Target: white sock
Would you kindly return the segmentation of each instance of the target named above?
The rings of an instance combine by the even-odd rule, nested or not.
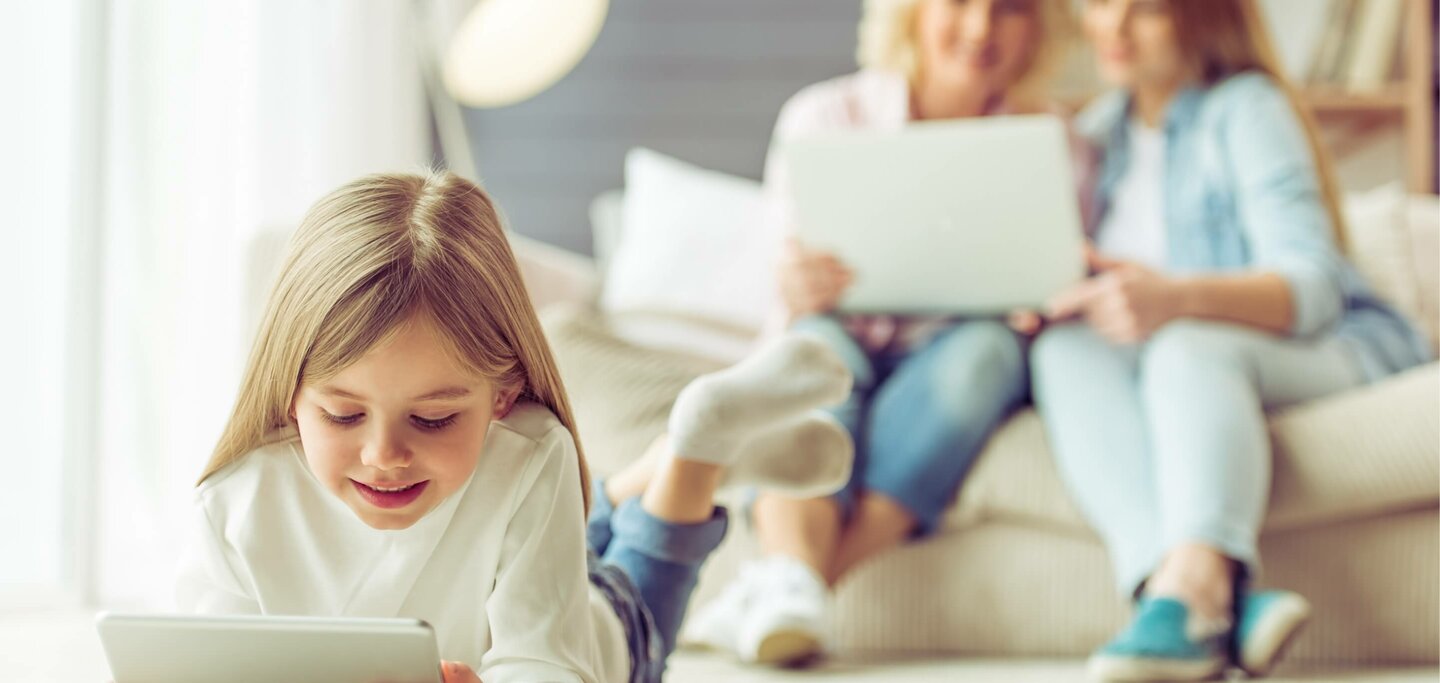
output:
[[[797,498],[813,498],[831,494],[843,487],[849,478],[854,456],[853,442],[847,430],[836,419],[821,411],[814,411],[775,426],[740,444],[738,454],[727,468],[722,483],[722,487],[755,486]]]
[[[787,334],[769,343],[736,365],[698,378],[681,391],[670,414],[669,431],[673,452],[685,459],[728,466],[739,455],[739,447],[752,437],[818,407],[840,403],[849,395],[853,379],[842,359],[822,341],[808,336]]]

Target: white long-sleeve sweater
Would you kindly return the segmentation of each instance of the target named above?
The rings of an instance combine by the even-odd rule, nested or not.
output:
[[[623,629],[610,604],[588,583],[581,493],[573,437],[546,407],[524,402],[492,425],[471,481],[406,530],[378,530],[368,526],[311,474],[297,437],[290,433],[260,448],[212,476],[197,489],[194,537],[180,569],[176,595],[180,611],[209,614],[252,614],[420,618],[435,627],[442,658],[471,664],[486,683],[620,683],[628,679],[630,663]]]

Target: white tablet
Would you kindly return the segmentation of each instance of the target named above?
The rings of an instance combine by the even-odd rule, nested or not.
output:
[[[1060,117],[1045,115],[991,117],[916,123],[897,131],[846,132],[798,139],[782,145],[782,163],[787,164],[801,242],[831,252],[854,271],[856,279],[838,306],[845,312],[992,314],[1019,308],[1038,308],[1056,292],[1085,276],[1083,228],[1066,129]]]
[[[433,629],[423,621],[410,619],[371,619],[252,616],[213,617],[161,615],[128,615],[103,613],[95,620],[115,683],[257,683],[441,683],[440,659]]]

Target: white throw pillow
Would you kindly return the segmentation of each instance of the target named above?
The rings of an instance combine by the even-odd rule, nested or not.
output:
[[[773,272],[780,241],[762,221],[762,194],[759,182],[693,166],[650,150],[638,148],[630,151],[626,158],[622,232],[608,263],[600,304],[607,313],[665,314],[717,323],[757,334],[777,301]]]
[[[1411,237],[1407,225],[1407,193],[1401,184],[1391,183],[1366,191],[1346,194],[1343,201],[1347,224],[1346,241],[1347,256],[1377,293],[1401,312],[1419,323],[1423,319],[1418,300],[1419,290],[1412,253]]]
[[[1435,195],[1411,195],[1407,203],[1407,221],[1409,225],[1410,246],[1413,254],[1413,267],[1418,285],[1418,302],[1422,320],[1434,350],[1440,353],[1440,198]]]

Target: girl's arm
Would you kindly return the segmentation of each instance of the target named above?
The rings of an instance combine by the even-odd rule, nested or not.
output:
[[[1172,318],[1191,317],[1231,322],[1282,335],[1311,336],[1331,327],[1343,313],[1345,304],[1342,283],[1345,264],[1335,245],[1331,218],[1325,206],[1315,160],[1300,120],[1282,92],[1264,76],[1248,75],[1234,77],[1217,96],[1226,98],[1217,147],[1231,176],[1233,192],[1214,201],[1232,201],[1253,258],[1248,271],[1169,278],[1136,264],[1108,262],[1091,263],[1098,275],[1057,296],[1048,307],[1051,318],[1083,315],[1111,341],[1131,343],[1144,339]]]
[[[1279,335],[1289,334],[1294,327],[1294,316],[1290,283],[1283,277],[1274,273],[1236,274],[1234,275],[1202,276],[1182,279],[1177,282],[1179,289],[1178,317],[1199,318],[1229,322],[1248,326]]]
[[[1178,278],[1168,277],[1137,263],[1111,260],[1087,248],[1087,260],[1095,275],[1063,292],[1048,304],[1049,318],[1060,319],[1081,316],[1102,336],[1115,343],[1131,344],[1143,341],[1171,320],[1184,317],[1217,320],[1248,326],[1277,334],[1287,334],[1293,326],[1292,297],[1289,283],[1276,274],[1266,273],[1211,275]],[[1012,315],[1010,324],[1023,332],[1026,324],[1037,326],[1035,322]]]
[[[567,429],[558,425],[545,436],[529,458],[518,503],[510,519],[503,542],[495,584],[486,606],[492,644],[479,665],[480,677],[488,683],[543,681],[559,683],[588,683],[594,680],[596,639],[590,606],[582,496],[574,442]]]
[[[220,615],[238,615],[261,614],[261,608],[235,570],[235,553],[213,523],[201,497],[197,497],[187,547],[181,559],[177,575],[175,596],[177,609],[183,613]]]
[[[1253,254],[1252,271],[1278,277],[1284,284],[1289,306],[1279,305],[1280,293],[1273,280],[1255,275],[1221,276],[1219,286],[1198,285],[1199,304],[1206,310],[1239,305],[1248,314],[1260,313],[1263,328],[1298,336],[1311,336],[1331,326],[1344,312],[1344,297],[1341,283],[1345,265],[1334,243],[1334,226],[1326,208],[1314,156],[1300,120],[1286,96],[1267,78],[1256,75],[1238,76],[1225,85],[1228,109],[1221,127],[1221,148],[1233,177],[1235,209]],[[1241,302],[1247,294],[1261,297],[1262,302]]]

